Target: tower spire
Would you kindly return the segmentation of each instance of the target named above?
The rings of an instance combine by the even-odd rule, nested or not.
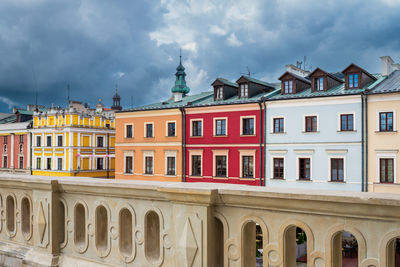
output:
[[[116,83],[115,93],[113,97],[113,104],[111,108],[113,110],[122,110],[122,107],[120,103],[120,96],[118,94],[118,86]]]
[[[185,75],[186,77],[185,69],[183,65],[182,64],[182,57],[181,48],[180,50],[179,60],[179,64],[177,68],[176,67],[176,72],[175,74],[176,78],[174,87],[172,87],[171,92],[175,95],[179,94],[181,96],[177,98],[175,99],[179,99],[183,96],[187,95],[190,91],[190,89],[186,84]]]

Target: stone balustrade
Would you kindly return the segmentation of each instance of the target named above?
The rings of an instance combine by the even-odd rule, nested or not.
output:
[[[197,183],[173,183],[103,180],[90,178],[60,178],[17,175],[1,175],[0,180],[0,266],[210,266],[256,266],[256,240],[262,232],[261,246],[263,266],[296,266],[296,229],[301,228],[307,236],[307,266],[341,266],[342,254],[342,232],[348,232],[356,238],[358,246],[358,267],[394,266],[395,241],[400,235],[400,196],[365,193],[326,192]]]

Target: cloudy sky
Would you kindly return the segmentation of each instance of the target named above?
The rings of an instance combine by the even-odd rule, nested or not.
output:
[[[179,60],[179,48],[182,48],[183,62],[187,72],[187,80],[192,93],[210,90],[210,85],[216,77],[224,77],[234,81],[249,68],[253,77],[274,83],[283,72],[286,64],[301,61],[307,55],[307,66],[311,68],[320,67],[329,71],[340,71],[353,61],[371,72],[381,72],[380,55],[390,55],[396,62],[400,61],[400,0],[340,0],[334,1],[308,0],[239,0],[235,1],[213,0],[176,1],[172,0],[112,0],[0,0],[0,112],[7,112],[11,106],[21,106],[35,102],[35,91],[38,91],[38,104],[66,106],[67,98],[67,86],[69,82],[71,99],[83,101],[93,105],[101,98],[106,105],[111,105],[111,99],[117,83],[124,108],[130,108],[132,99],[135,106],[168,98],[173,85],[175,69]]]

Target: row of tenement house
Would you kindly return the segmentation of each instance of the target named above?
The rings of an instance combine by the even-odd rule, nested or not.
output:
[[[0,170],[4,172],[54,176],[82,176],[112,178],[115,172],[115,151],[114,147],[115,137],[115,123],[114,114],[116,110],[121,110],[119,95],[116,93],[113,98],[113,107],[105,108],[100,99],[95,108],[91,108],[86,104],[76,101],[69,101],[69,105],[65,109],[58,107],[45,108],[44,106],[28,105],[27,110],[16,110],[11,114],[0,120]],[[20,113],[25,114],[23,118]]]
[[[177,68],[175,85],[172,89],[173,96],[167,101],[126,110],[116,113],[116,178],[158,181],[213,182],[281,187],[288,187],[358,191],[400,192],[400,183],[398,175],[400,168],[400,137],[398,131],[400,104],[400,66],[386,55],[382,60],[382,73],[374,74],[352,63],[340,72],[331,73],[319,68],[309,72],[292,65],[287,65],[287,71],[279,78],[279,83],[270,83],[247,76],[241,76],[235,83],[219,77],[212,84],[214,91],[191,95],[185,81],[185,70],[181,63]]]

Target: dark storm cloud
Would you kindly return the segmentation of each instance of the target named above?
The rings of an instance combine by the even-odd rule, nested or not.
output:
[[[343,70],[350,62],[357,63],[371,72],[380,72],[379,55],[391,55],[396,61],[400,61],[400,0],[368,1],[295,1],[291,0],[269,1],[216,1],[212,0],[196,1],[100,1],[2,0],[0,4],[0,111],[7,111],[10,106],[34,103],[37,89],[39,104],[65,106],[67,96],[66,87],[69,82],[71,86],[71,98],[95,104],[100,97],[109,106],[117,82],[124,107],[129,107],[132,95],[136,105],[157,101],[170,95],[177,59],[178,49],[182,46],[188,82],[193,92],[208,90],[212,81],[221,76],[234,80],[249,67],[256,77],[274,82],[284,70],[284,65],[301,60],[305,54],[313,68],[319,66],[329,71]]]

